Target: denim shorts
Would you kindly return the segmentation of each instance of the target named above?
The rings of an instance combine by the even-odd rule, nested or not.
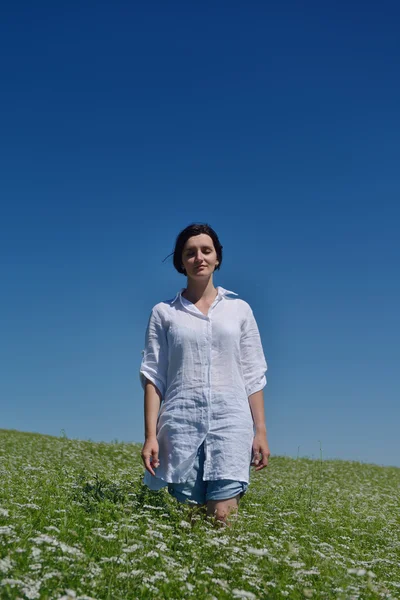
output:
[[[205,481],[202,479],[203,475],[205,455],[204,450],[204,441],[198,450],[192,472],[190,473],[186,482],[180,483],[168,483],[168,492],[180,502],[185,503],[204,504],[209,500],[223,500],[233,498],[240,493],[240,499],[248,489],[248,483],[229,479],[211,480]]]

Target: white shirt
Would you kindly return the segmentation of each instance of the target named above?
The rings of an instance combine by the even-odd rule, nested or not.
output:
[[[205,458],[203,480],[231,479],[249,483],[254,427],[248,396],[265,387],[267,366],[257,324],[251,308],[245,300],[228,296],[237,294],[218,285],[218,293],[206,316],[191,302],[182,296],[183,287],[173,300],[160,302],[152,308],[145,335],[145,347],[139,373],[141,383],[144,390],[146,378],[155,384],[162,396],[156,431],[159,448],[159,466],[154,469],[155,477],[145,470],[144,483],[154,490],[167,485],[186,481],[195,461],[198,448],[204,440]]]

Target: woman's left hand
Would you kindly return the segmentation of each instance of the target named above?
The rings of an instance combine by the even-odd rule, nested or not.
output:
[[[255,434],[253,441],[253,458],[252,463],[255,467],[255,470],[258,471],[268,466],[268,461],[270,453],[268,442],[265,433],[261,434]]]

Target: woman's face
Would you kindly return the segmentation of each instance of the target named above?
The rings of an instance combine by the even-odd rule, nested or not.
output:
[[[194,277],[196,278],[210,276],[213,272],[218,264],[218,260],[216,251],[214,247],[212,239],[209,235],[203,233],[198,235],[190,237],[185,243],[182,254],[182,264],[186,271],[187,276]]]

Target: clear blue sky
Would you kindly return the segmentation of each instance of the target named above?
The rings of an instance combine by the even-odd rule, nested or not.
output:
[[[8,2],[3,8],[0,26],[0,160],[1,166],[0,427],[58,435],[91,440],[143,441],[143,394],[138,377],[146,324],[153,304],[172,297],[187,282],[165,258],[172,251],[177,233],[192,221],[208,222],[217,231],[224,248],[223,264],[213,283],[234,291],[251,305],[258,322],[269,368],[265,399],[267,428],[272,455],[319,457],[322,443],[322,456],[400,466],[399,305],[400,75],[400,10],[396,2],[299,3],[294,1],[277,3],[185,2],[121,3]]]

